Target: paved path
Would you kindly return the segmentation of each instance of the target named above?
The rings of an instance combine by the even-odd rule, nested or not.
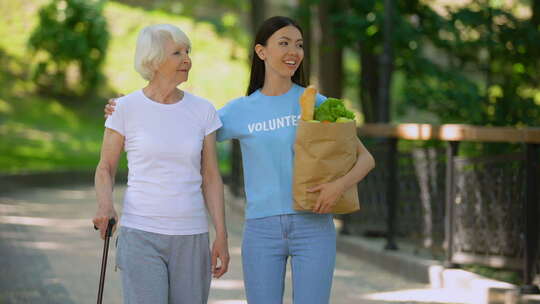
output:
[[[89,186],[60,186],[49,188],[29,188],[14,190],[8,193],[0,193],[0,303],[6,304],[15,303],[95,303],[103,243],[92,229],[90,220],[95,211],[95,199],[93,188]],[[340,253],[338,255],[331,303],[339,304],[360,303],[399,303],[392,300],[366,300],[366,298],[380,296],[373,294],[387,291],[417,289],[426,287],[421,284],[410,281],[379,269],[369,263]],[[221,279],[213,281],[209,304],[246,304],[243,288],[240,255],[240,244],[243,219],[241,215],[228,208],[227,215],[232,261],[230,272]],[[115,251],[111,249],[104,296],[104,302],[108,304],[122,303],[119,273],[114,271],[114,259]],[[285,303],[291,303],[290,271],[288,275]],[[120,202],[124,188],[118,188],[115,194],[116,202]],[[405,301],[403,295],[400,303],[414,303]]]

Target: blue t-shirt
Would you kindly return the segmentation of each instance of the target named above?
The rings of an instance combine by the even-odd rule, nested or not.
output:
[[[218,111],[223,127],[217,131],[217,140],[239,139],[240,143],[243,161],[244,179],[247,204],[246,211],[246,218],[250,219],[285,214],[298,213],[293,209],[292,186],[293,165],[294,157],[294,146],[297,122],[300,118],[300,111],[299,98],[304,91],[303,87],[293,84],[292,88],[285,94],[278,96],[266,96],[258,90],[250,95],[232,100]],[[321,104],[326,98],[318,93],[316,100],[317,105]]]

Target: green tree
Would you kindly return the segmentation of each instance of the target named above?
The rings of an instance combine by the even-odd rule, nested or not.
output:
[[[106,21],[102,14],[104,0],[53,0],[39,10],[39,24],[34,30],[29,40],[28,44],[38,61],[34,74],[34,80],[43,88],[56,94],[84,94],[97,87],[101,77],[100,68],[105,58],[109,37]]]
[[[511,8],[486,0],[478,0],[464,6],[448,9],[442,16],[424,1],[412,0],[395,0],[396,13],[392,19],[393,71],[400,73],[406,79],[400,88],[402,99],[390,101],[398,114],[403,114],[407,108],[415,108],[435,113],[442,123],[467,123],[485,125],[522,125],[537,126],[540,122],[540,92],[537,88],[540,78],[540,32],[538,26],[540,22],[540,5],[537,0],[529,3],[533,15],[529,19],[517,18]],[[366,122],[378,121],[383,109],[378,101],[382,89],[379,82],[383,49],[383,35],[385,6],[383,0],[348,0],[349,9],[338,12],[335,17],[343,24],[337,32],[348,47],[357,51],[361,69],[359,97]],[[514,5],[524,5],[516,1]]]
[[[423,28],[432,43],[447,56],[449,63],[447,67],[437,66],[437,72],[447,75],[444,90],[446,96],[452,99],[455,111],[446,114],[446,122],[466,122],[485,125],[510,126],[526,125],[537,126],[540,122],[540,92],[537,88],[540,78],[540,35],[534,13],[530,19],[518,19],[509,8],[493,5],[488,1],[477,1],[471,5],[449,11],[449,17],[444,19],[433,14],[423,16]],[[446,109],[437,110],[442,116]]]

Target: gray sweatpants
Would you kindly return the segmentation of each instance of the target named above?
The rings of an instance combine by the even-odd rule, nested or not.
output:
[[[207,303],[211,279],[211,265],[208,233],[192,235],[167,235],[148,232],[126,227],[120,227],[117,246],[116,261],[118,267],[121,271],[124,304],[203,304]]]

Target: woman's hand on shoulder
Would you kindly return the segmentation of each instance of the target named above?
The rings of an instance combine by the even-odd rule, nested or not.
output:
[[[109,99],[107,104],[105,105],[104,110],[104,117],[107,118],[114,112],[116,104],[116,98],[111,98],[112,99]],[[120,94],[117,98],[120,97],[125,96],[122,94]]]

